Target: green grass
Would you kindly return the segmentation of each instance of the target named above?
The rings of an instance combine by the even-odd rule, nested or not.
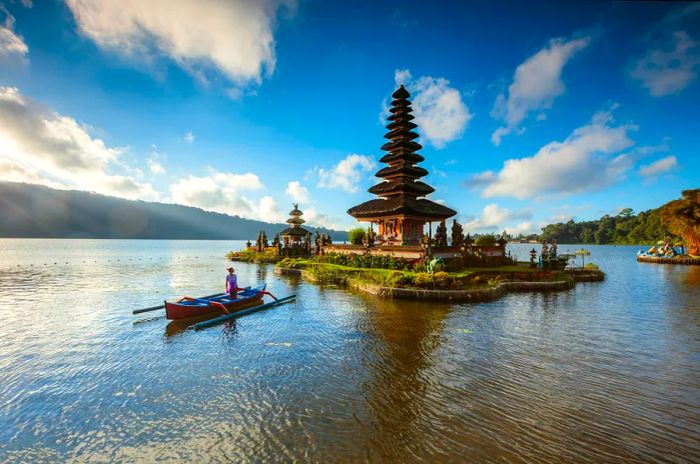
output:
[[[431,274],[420,272],[379,269],[358,268],[341,265],[317,262],[312,259],[292,259],[288,258],[278,263],[279,267],[305,270],[311,274],[318,283],[346,285],[350,280],[362,283],[367,283],[396,288],[412,288],[454,290],[484,288],[489,288],[507,281],[556,281],[572,279],[569,275],[561,271],[544,271],[529,267],[529,264],[521,264],[504,266],[493,268],[470,268],[464,269],[459,272],[438,272]]]
[[[244,250],[239,252],[230,252],[226,254],[226,258],[230,260],[251,263],[275,263],[281,260],[278,254],[274,252],[260,252],[248,250]]]

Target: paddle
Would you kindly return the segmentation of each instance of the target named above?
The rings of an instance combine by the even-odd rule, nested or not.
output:
[[[286,297],[280,298],[274,301],[268,303],[253,307],[233,312],[234,313],[227,314],[208,320],[197,323],[191,326],[196,331],[204,329],[238,317],[275,306],[285,303],[296,298],[296,294],[293,294]]]
[[[156,310],[161,309],[162,309],[166,306],[164,304],[156,306],[135,310],[132,311],[132,314],[138,314]],[[217,293],[215,294],[210,295],[202,297],[200,298],[202,299],[212,298],[215,297],[224,295],[227,293]]]

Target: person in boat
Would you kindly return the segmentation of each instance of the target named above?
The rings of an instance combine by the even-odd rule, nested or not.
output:
[[[231,299],[236,299],[238,289],[237,284],[237,276],[233,267],[227,268],[228,274],[226,277],[226,291],[229,295]]]

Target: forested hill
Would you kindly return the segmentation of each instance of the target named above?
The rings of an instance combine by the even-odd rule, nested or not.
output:
[[[543,228],[540,239],[550,241],[555,239],[560,243],[628,244],[654,244],[671,234],[661,221],[660,208],[649,210],[635,214],[631,208],[625,208],[616,216],[605,215],[598,220],[575,222],[571,220],[565,223],[550,224]]]
[[[280,223],[274,224],[205,211],[197,208],[178,205],[128,200],[86,192],[57,190],[42,186],[18,183],[0,182],[0,237],[55,238],[131,238],[154,239],[230,239],[254,240],[260,230],[265,230],[269,239],[289,225]],[[334,240],[346,240],[347,232],[318,228],[323,232],[329,232]],[[312,231],[317,229],[307,227]]]

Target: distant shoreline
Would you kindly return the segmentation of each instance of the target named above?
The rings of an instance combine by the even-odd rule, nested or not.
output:
[[[207,238],[145,238],[141,237],[135,238],[116,237],[118,238],[104,237],[59,237],[43,236],[39,237],[35,236],[0,236],[0,240],[7,239],[19,239],[26,240],[30,239],[45,240],[149,240],[153,241],[157,240],[178,241],[244,241],[249,241],[254,242],[256,238],[219,238],[215,239]],[[559,243],[558,247],[567,246],[579,246],[583,247],[590,246],[620,246],[639,247],[652,246],[652,244],[601,244],[579,243]],[[535,247],[542,244],[510,242],[506,245],[531,245]],[[334,242],[343,243],[343,240],[334,240]]]
[[[0,240],[79,240],[114,240],[153,241],[165,241],[163,240],[172,241],[220,241],[224,242],[233,241],[241,241],[245,242],[252,239],[239,239],[235,238],[231,239],[220,239],[198,238],[116,238],[94,237],[8,237],[0,236]]]

